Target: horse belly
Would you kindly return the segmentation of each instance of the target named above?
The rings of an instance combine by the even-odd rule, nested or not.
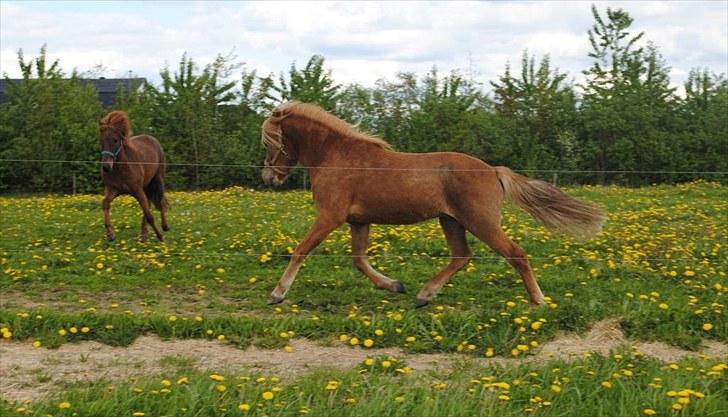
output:
[[[420,201],[410,201],[392,195],[390,199],[378,200],[361,201],[353,203],[350,207],[347,221],[354,223],[399,224],[411,224],[420,222],[440,215],[444,210],[432,201],[426,201],[418,199]]]

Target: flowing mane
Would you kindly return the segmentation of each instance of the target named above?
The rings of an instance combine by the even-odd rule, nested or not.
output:
[[[100,120],[99,124],[101,131],[112,130],[119,134],[124,134],[124,138],[127,139],[132,135],[128,114],[123,111],[112,111]]]
[[[333,115],[315,104],[305,103],[297,101],[290,101],[276,107],[273,111],[270,120],[275,123],[291,115],[297,115],[319,123],[342,135],[362,141],[370,143],[384,149],[391,149],[390,144],[378,137],[362,132],[355,126]]]

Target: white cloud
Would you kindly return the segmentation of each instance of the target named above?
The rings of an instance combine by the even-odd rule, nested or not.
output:
[[[156,81],[160,69],[166,64],[174,68],[184,51],[203,66],[217,54],[233,51],[249,68],[264,73],[285,71],[294,60],[300,68],[315,53],[323,54],[338,82],[358,82],[369,86],[378,78],[392,78],[399,71],[425,72],[434,65],[444,72],[456,68],[467,69],[469,56],[484,85],[502,72],[507,60],[518,67],[523,49],[540,57],[550,53],[552,65],[580,80],[581,70],[589,67],[587,30],[593,25],[589,2],[333,2],[194,2],[173,2],[121,4],[95,3],[19,3],[3,1],[0,5],[0,70],[13,77],[19,75],[16,52],[23,47],[27,58],[36,55],[41,45],[47,42],[50,59],[59,59],[64,69],[88,69],[101,62],[110,70],[106,76],[124,76],[128,70]],[[635,18],[634,31],[646,31],[646,38],[655,41],[672,69],[673,83],[680,84],[691,67],[706,66],[717,72],[728,72],[727,11],[719,2],[609,2],[596,4],[599,10],[622,7]]]

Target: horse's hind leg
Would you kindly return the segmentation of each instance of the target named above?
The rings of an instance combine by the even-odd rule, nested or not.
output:
[[[506,236],[498,224],[488,224],[482,222],[474,224],[468,224],[468,228],[471,232],[490,246],[495,251],[506,259],[519,273],[526,288],[531,305],[539,305],[544,303],[544,297],[529,264],[525,251]]]
[[[456,220],[452,217],[443,214],[439,219],[449,247],[451,252],[451,260],[449,264],[439,272],[436,276],[426,283],[418,294],[416,300],[416,306],[421,307],[428,304],[453,275],[467,264],[472,257],[472,253],[467,242],[465,228]]]
[[[143,189],[133,190],[133,195],[137,200],[142,208],[143,214],[141,230],[141,240],[146,242],[147,236],[147,224],[151,225],[157,237],[160,242],[164,241],[163,237],[161,233],[157,227],[149,205],[149,201],[146,194]]]
[[[158,173],[150,182],[145,189],[148,198],[161,213],[162,227],[162,231],[169,231],[170,229],[167,220],[168,204],[165,193],[165,189],[163,177],[162,173]]]
[[[403,284],[398,281],[388,278],[374,269],[369,263],[367,257],[367,249],[369,234],[369,224],[350,224],[352,240],[352,258],[355,266],[374,283],[377,288],[386,289],[393,292],[404,293],[406,292]]]

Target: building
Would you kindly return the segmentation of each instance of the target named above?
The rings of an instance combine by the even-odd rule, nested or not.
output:
[[[104,108],[111,108],[115,106],[117,97],[118,90],[121,89],[126,96],[132,91],[138,91],[146,82],[146,78],[102,78],[96,79],[79,79],[79,82],[90,84],[97,90],[99,100]],[[7,101],[6,93],[8,86],[8,81],[12,83],[18,84],[22,83],[23,79],[0,79],[0,103]]]

